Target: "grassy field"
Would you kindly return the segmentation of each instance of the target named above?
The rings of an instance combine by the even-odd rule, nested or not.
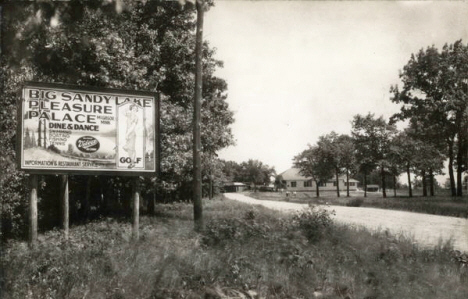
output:
[[[409,240],[396,239],[385,233],[376,234],[333,225],[325,212],[317,210],[306,210],[295,215],[286,215],[259,207],[254,207],[227,200],[205,201],[204,214],[206,227],[203,233],[193,233],[192,206],[187,204],[170,204],[158,206],[157,215],[141,217],[141,239],[136,243],[130,242],[130,224],[110,218],[71,228],[69,242],[62,240],[59,231],[51,231],[41,236],[38,247],[30,251],[24,242],[12,242],[5,246],[1,258],[3,269],[0,288],[0,298],[259,298],[468,298],[468,268],[459,262],[460,253],[452,251],[449,244],[443,244],[432,250],[421,250]]]
[[[291,194],[287,198],[285,193],[275,192],[250,192],[246,195],[263,200],[274,200],[287,201],[299,203],[324,204],[348,206],[357,206],[399,210],[424,213],[430,214],[468,218],[468,197],[456,198],[449,196],[446,190],[440,190],[436,196],[432,197],[422,197],[420,190],[415,190],[414,197],[410,198],[407,195],[407,191],[403,190],[397,190],[397,197],[394,197],[393,189],[387,192],[387,198],[382,198],[382,194],[369,192],[366,198],[363,192],[350,192],[350,198],[346,197],[346,192],[341,192],[340,197],[336,197],[336,191],[322,191],[319,198],[315,197],[315,192],[297,192],[295,196]]]

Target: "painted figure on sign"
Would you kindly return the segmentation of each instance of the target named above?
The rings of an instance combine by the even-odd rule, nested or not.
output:
[[[131,162],[128,168],[133,168],[135,165],[136,151],[135,147],[136,143],[136,129],[138,122],[138,117],[137,113],[138,111],[138,107],[136,104],[132,104],[128,110],[125,114],[126,120],[126,127],[125,144],[123,148],[128,154],[131,159]]]
[[[145,129],[145,134],[146,154],[147,158],[148,156],[148,161],[151,161],[153,157],[154,153],[154,129],[152,125],[150,123]]]

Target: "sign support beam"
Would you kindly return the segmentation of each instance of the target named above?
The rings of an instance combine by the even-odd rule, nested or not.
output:
[[[139,177],[134,177],[133,180],[132,188],[133,198],[132,203],[133,201],[132,222],[132,239],[136,242],[139,238],[139,214],[140,192],[140,186]]]
[[[68,240],[69,236],[69,194],[68,179],[68,175],[62,175],[61,178],[61,188],[62,216],[62,224],[63,232],[65,240]]]
[[[38,236],[37,231],[38,227],[37,208],[37,198],[38,180],[38,176],[35,174],[30,174],[30,189],[29,212],[29,243],[30,247],[34,248],[37,244],[37,238]]]

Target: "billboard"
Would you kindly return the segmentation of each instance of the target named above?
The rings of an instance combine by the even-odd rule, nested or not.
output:
[[[85,88],[67,85],[36,83],[26,83],[21,90],[21,98],[18,116],[18,157],[20,169],[33,173],[49,173],[135,175],[156,174],[158,165],[159,104],[156,93],[95,88]]]

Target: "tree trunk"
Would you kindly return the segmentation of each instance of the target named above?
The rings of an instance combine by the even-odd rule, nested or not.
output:
[[[381,171],[382,187],[382,192],[383,198],[386,198],[386,188],[385,175],[385,171],[383,166],[381,166]]]
[[[410,166],[408,162],[407,165],[407,169],[406,167],[407,175],[408,183],[409,197],[411,198],[413,196],[412,193],[412,187],[410,173]]]
[[[463,194],[463,181],[462,176],[464,171],[463,167],[465,160],[465,156],[464,135],[465,133],[462,126],[460,121],[457,128],[458,132],[457,151],[457,155],[456,159],[457,163],[457,196],[462,196]],[[463,117],[463,112],[459,111],[457,113],[457,119],[461,120]]]
[[[460,165],[457,167],[461,168],[457,170],[457,196],[460,196],[460,198],[463,194],[463,183],[462,178],[463,170],[459,170],[462,168]]]
[[[463,184],[462,180],[463,168],[464,157],[463,150],[463,142],[462,138],[459,133],[458,143],[457,156],[456,162],[457,160],[457,196],[462,196],[463,194]]]
[[[456,196],[456,190],[454,174],[453,169],[454,154],[453,151],[453,145],[451,142],[449,145],[449,160],[448,167],[450,180],[451,194],[452,196]]]
[[[316,185],[316,196],[317,198],[320,197],[319,188],[319,182],[317,181],[315,181]]]
[[[347,197],[350,197],[349,186],[349,172],[347,168],[346,172],[347,188]]]
[[[210,170],[209,188],[209,199],[211,200],[213,197],[213,182],[211,172]]]
[[[367,171],[364,171],[364,197],[367,197]]]
[[[156,193],[157,192],[153,192],[153,194],[151,198],[149,199],[148,204],[148,214],[153,215],[155,214],[155,203],[157,198]]]
[[[425,170],[422,170],[421,172],[422,180],[423,196],[426,197],[427,197],[427,189],[426,174]]]
[[[393,181],[394,189],[393,187],[394,191],[394,197],[398,196],[397,195],[396,190],[396,185],[397,181],[396,179],[396,175],[393,175]]]
[[[336,180],[336,185],[337,197],[340,197],[339,182],[339,173],[338,169],[335,170]]]
[[[151,198],[149,199],[148,206],[148,212],[150,215],[154,215],[155,214],[157,198],[157,181],[155,181],[153,185],[153,194]]]
[[[434,191],[434,178],[433,169],[431,168],[429,169],[430,189],[430,196],[434,196],[435,192]]]

